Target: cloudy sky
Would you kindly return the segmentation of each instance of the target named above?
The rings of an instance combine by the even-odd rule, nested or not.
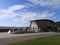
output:
[[[22,26],[29,26],[30,24],[30,20],[43,19],[48,19],[52,20],[56,22],[56,21],[60,21],[60,0],[0,0],[0,26],[19,26],[17,27]]]

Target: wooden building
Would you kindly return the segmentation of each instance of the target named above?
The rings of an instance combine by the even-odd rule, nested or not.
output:
[[[54,21],[47,19],[41,19],[39,20],[32,20],[30,23],[30,31],[39,32],[47,32],[55,30]]]

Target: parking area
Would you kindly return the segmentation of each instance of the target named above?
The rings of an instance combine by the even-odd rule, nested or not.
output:
[[[9,34],[6,32],[2,33],[0,33],[0,45],[3,45],[13,43],[26,40],[32,39],[45,36],[54,35],[55,34],[56,35],[60,35],[60,33],[52,32],[46,32],[36,33],[32,33],[20,34]]]
[[[60,34],[60,33],[52,32],[47,32],[35,33],[30,33],[18,34],[9,34],[6,32],[2,32],[4,33],[0,33],[0,39],[5,38],[7,38],[19,36],[24,36],[33,35],[44,34]]]

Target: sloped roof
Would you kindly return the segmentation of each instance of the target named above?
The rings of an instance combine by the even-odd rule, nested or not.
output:
[[[40,27],[51,26],[54,22],[54,21],[47,19],[40,19],[38,20],[33,20],[30,22],[35,22],[39,25],[37,26]]]
[[[35,21],[50,21],[55,22],[49,19],[39,19],[37,20],[31,20],[32,22]]]

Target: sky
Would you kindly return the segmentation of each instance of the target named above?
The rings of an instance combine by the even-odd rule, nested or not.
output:
[[[60,21],[60,0],[0,0],[0,26],[10,26],[19,27],[23,26],[21,27],[25,26],[29,26],[30,24],[31,19],[32,20],[43,19],[49,19],[55,21],[55,22]]]

